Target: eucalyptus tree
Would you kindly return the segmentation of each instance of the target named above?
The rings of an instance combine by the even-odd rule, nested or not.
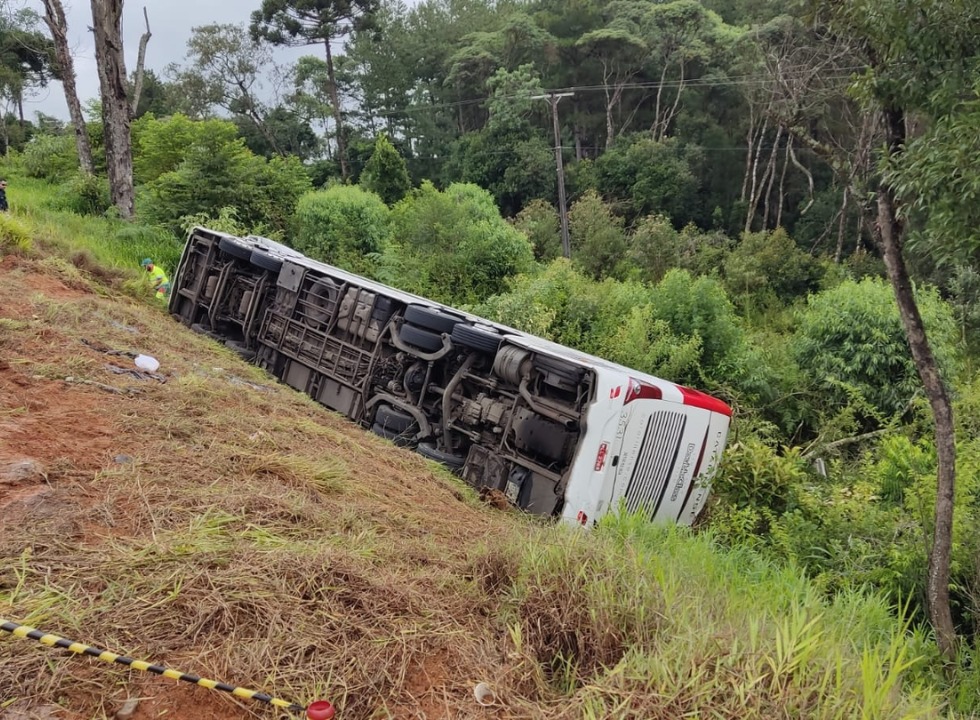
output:
[[[57,61],[60,67],[60,76],[70,116],[74,130],[77,150],[82,171],[90,175],[94,173],[94,167],[90,142],[80,101],[77,92],[76,75],[73,57],[67,37],[68,27],[62,0],[44,0],[45,13],[44,20],[50,31],[54,45]]]

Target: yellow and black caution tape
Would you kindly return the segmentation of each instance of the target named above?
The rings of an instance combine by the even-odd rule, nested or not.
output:
[[[66,649],[77,654],[90,656],[109,663],[118,663],[135,669],[194,684],[208,689],[222,691],[241,698],[259,701],[296,713],[306,712],[308,720],[330,720],[335,714],[332,705],[326,701],[317,701],[306,707],[259,692],[200,677],[128,657],[60,637],[56,635],[43,633],[34,628],[0,619],[0,629],[22,639],[33,639],[46,646]]]

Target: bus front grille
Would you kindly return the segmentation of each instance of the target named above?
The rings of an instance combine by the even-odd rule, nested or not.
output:
[[[686,415],[674,412],[656,412],[651,415],[645,429],[640,451],[623,495],[626,509],[631,513],[642,509],[649,514],[651,518],[655,517],[668,488],[668,481],[677,458],[686,422]]]

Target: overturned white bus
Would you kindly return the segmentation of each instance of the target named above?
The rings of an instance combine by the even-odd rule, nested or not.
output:
[[[378,434],[453,469],[474,487],[498,489],[521,510],[587,525],[617,507],[648,513],[652,520],[691,524],[703,506],[728,434],[731,409],[713,397],[389,287],[311,259],[280,244],[254,236],[241,238],[197,227],[189,235],[173,283],[169,311],[182,322],[221,341],[289,385]]]

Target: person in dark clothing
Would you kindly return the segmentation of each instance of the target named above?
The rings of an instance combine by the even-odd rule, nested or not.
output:
[[[6,212],[9,208],[6,193],[7,182],[3,179],[0,179],[0,211]]]

